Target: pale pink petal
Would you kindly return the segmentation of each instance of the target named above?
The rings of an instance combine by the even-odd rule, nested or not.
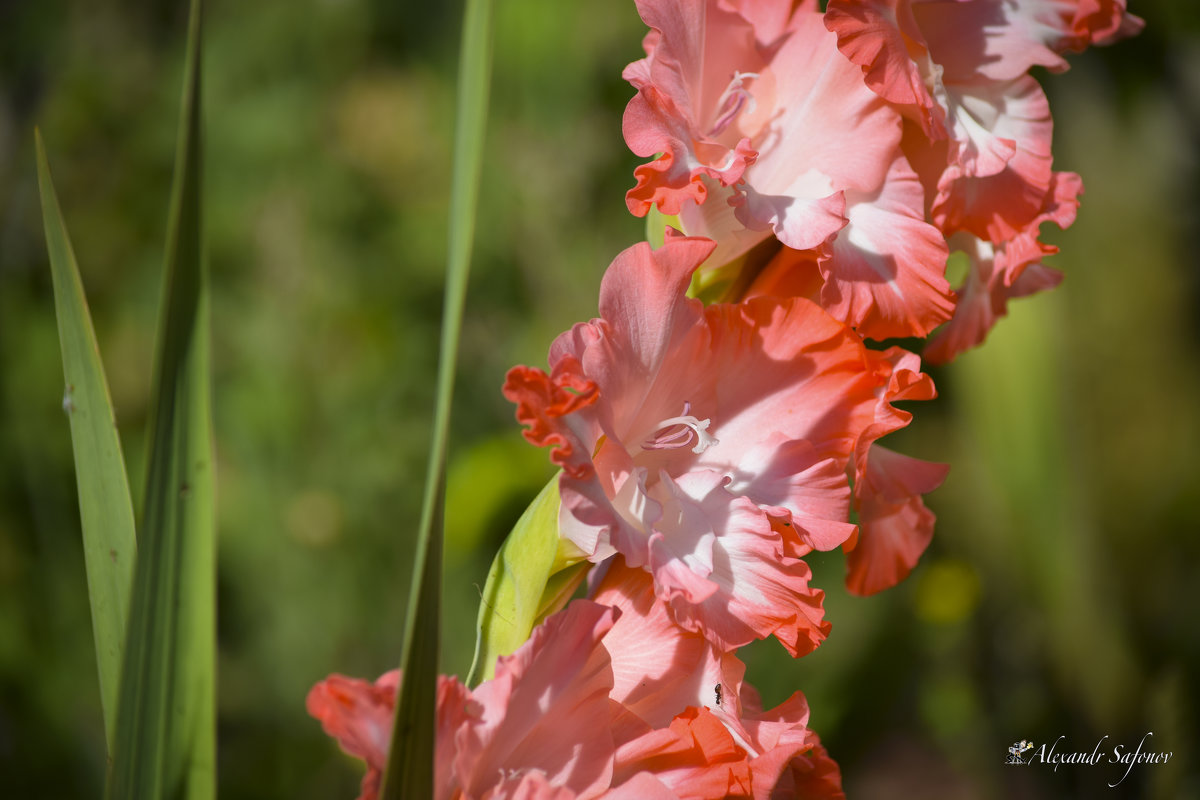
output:
[[[677,214],[683,200],[702,202],[707,191],[700,178],[709,177],[727,186],[737,181],[756,155],[747,138],[739,135],[737,125],[729,125],[729,115],[738,113],[748,98],[728,91],[750,84],[766,70],[749,21],[712,0],[638,0],[638,12],[653,32],[646,39],[647,58],[628,66],[623,76],[639,91],[626,108],[623,125],[626,142],[638,156],[647,157],[662,153],[658,159],[634,170],[639,183],[626,195],[630,212],[641,216],[654,204],[666,214]],[[754,76],[734,85],[738,75]]]
[[[1009,81],[1027,73],[1033,66],[1042,66],[1054,72],[1064,71],[1068,67],[1061,55],[1069,33],[1072,0],[972,0],[968,2],[913,2],[911,9],[935,61],[942,66],[946,83],[969,82],[981,76],[993,81]]]
[[[759,472],[733,474],[725,488],[734,495],[746,496],[772,516],[777,524],[790,528],[803,547],[788,553],[798,557],[812,550],[828,551],[836,548],[853,533],[854,526],[846,521],[849,509],[850,489],[843,464],[832,458],[819,459],[811,443],[805,440],[787,440],[781,433],[763,441],[761,446],[745,454],[745,462],[764,465]]]
[[[777,80],[778,114],[762,137],[752,140],[760,155],[737,188],[745,195],[736,214],[746,227],[756,231],[769,227],[784,244],[800,250],[815,247],[844,226],[845,190],[873,192],[881,185],[900,138],[900,117],[866,86],[859,68],[847,61],[837,49],[836,36],[825,29],[819,14],[797,14],[797,23],[770,63]]]
[[[688,387],[701,383],[693,366],[707,345],[700,302],[685,297],[693,270],[711,254],[714,244],[707,239],[673,236],[667,244],[655,251],[643,242],[620,253],[607,270],[601,284],[599,308],[602,319],[590,324],[601,332],[580,355],[585,373],[602,387],[610,413],[600,421],[606,433],[620,430],[653,433],[659,420],[679,414],[679,403],[653,390],[658,384],[679,385],[686,392]],[[568,351],[579,352],[576,336],[568,347],[565,334],[552,345],[550,359],[553,364]]]
[[[987,82],[953,87],[953,137],[963,145],[959,155],[940,178],[931,218],[945,234],[965,230],[990,241],[1004,241],[1027,227],[1041,210],[1052,185],[1051,148],[1052,124],[1047,100],[1038,83],[1027,75],[1006,83]]]
[[[946,82],[968,82],[980,76],[997,81],[1008,81],[1027,73],[1033,66],[1043,66],[1053,72],[1061,72],[1069,66],[1061,54],[1069,51],[1078,52],[1093,44],[1107,43],[1117,37],[1137,33],[1142,21],[1126,13],[1123,0],[974,0],[970,2],[921,2],[913,4],[912,10],[936,60],[944,69]]]
[[[924,220],[923,187],[905,158],[898,151],[885,183],[875,195],[847,192],[847,223],[828,247],[829,256],[819,264],[826,283],[821,292],[821,306],[833,316],[855,328],[862,336],[880,340],[893,337],[924,336],[953,315],[953,294],[944,276],[948,250],[941,232]]]
[[[733,187],[723,187],[707,178],[702,181],[709,189],[706,201],[699,204],[690,201],[682,204],[678,216],[681,228],[687,235],[710,238],[716,243],[716,247],[701,269],[715,269],[735,261],[772,236],[769,229],[755,230],[747,228],[737,217],[736,207],[732,204],[738,196],[738,191]]]
[[[934,70],[922,34],[911,14],[909,3],[895,0],[829,0],[825,16],[825,26],[837,36],[838,48],[851,62],[862,68],[867,86],[885,100],[901,108],[921,126],[927,136],[936,139],[945,138],[945,111],[927,87],[925,77]]]
[[[811,571],[802,560],[786,556],[780,536],[773,531],[767,515],[745,498],[730,499],[727,492],[718,486],[702,497],[688,497],[688,481],[676,490],[675,505],[687,507],[690,500],[720,535],[712,539],[711,567],[702,564],[687,547],[690,539],[684,530],[668,528],[650,538],[650,564],[659,597],[669,604],[674,620],[684,628],[703,633],[718,650],[728,651],[773,634],[794,657],[811,651],[825,638],[831,625],[823,621],[822,592],[810,588]]]
[[[760,462],[743,463],[751,451],[762,454],[757,444],[781,431],[790,440],[808,440],[819,459],[833,458],[845,461],[861,428],[870,421],[874,404],[875,378],[866,367],[867,351],[860,338],[813,303],[799,298],[783,299],[763,297],[736,304],[711,305],[705,312],[712,335],[712,355],[699,368],[710,372],[715,383],[716,403],[712,433],[720,440],[695,460],[697,466],[724,471],[734,480],[742,480],[737,471],[752,467],[757,474],[767,465]]]

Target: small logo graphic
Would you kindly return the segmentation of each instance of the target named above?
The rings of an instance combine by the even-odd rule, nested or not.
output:
[[[1007,764],[1025,764],[1026,762],[1021,755],[1034,747],[1033,743],[1025,740],[1021,740],[1012,744],[1008,749],[1009,754],[1005,762]]]

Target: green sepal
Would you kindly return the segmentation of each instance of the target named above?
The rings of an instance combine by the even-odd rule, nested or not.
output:
[[[538,495],[522,515],[505,541],[490,568],[482,595],[477,624],[476,652],[468,678],[468,686],[493,677],[497,657],[513,653],[525,641],[538,623],[564,606],[586,574],[589,564],[570,542],[560,538],[558,531],[558,517],[560,504],[559,479],[556,475]]]

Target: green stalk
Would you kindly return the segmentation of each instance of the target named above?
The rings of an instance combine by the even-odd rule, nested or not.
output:
[[[440,615],[439,610],[447,442],[456,360],[476,218],[488,101],[492,41],[491,30],[492,8],[490,0],[468,0],[464,23],[458,89],[454,163],[449,220],[449,242],[434,425],[401,662],[403,678],[399,689],[391,746],[380,795],[387,800],[433,796],[434,786],[434,743]]]

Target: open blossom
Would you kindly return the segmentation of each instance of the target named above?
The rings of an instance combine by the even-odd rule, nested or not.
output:
[[[499,661],[495,678],[470,691],[453,678],[440,678],[436,724],[435,797],[439,800],[619,798],[761,798],[794,796],[797,775],[803,786],[821,790],[801,797],[841,797],[839,772],[807,725],[808,709],[800,693],[766,713],[754,703],[756,695],[742,680],[744,665],[733,656],[716,652],[704,638],[676,627],[652,593],[647,575],[617,563],[598,589],[595,602],[580,599],[542,624],[516,653]],[[392,671],[374,683],[334,675],[312,688],[308,709],[347,751],[368,763],[361,799],[376,798],[390,737],[398,674]]]
[[[869,90],[859,70],[836,49],[837,37],[826,30],[814,3],[793,8],[790,0],[735,4],[723,1],[640,0],[639,11],[652,30],[646,38],[647,57],[628,66],[624,76],[639,90],[626,110],[624,129],[627,142],[638,156],[663,155],[634,171],[639,183],[626,197],[631,211],[642,215],[654,204],[667,214],[678,214],[685,232],[711,237],[719,243],[710,266],[721,266],[772,234],[790,248],[816,252],[827,284],[819,299],[831,314],[874,339],[926,334],[951,315],[952,295],[943,275],[947,251],[940,233],[925,220],[924,190],[900,148],[901,116]]]
[[[1063,230],[1074,222],[1082,186],[1078,174],[1056,173],[1051,195],[1047,197],[1042,213],[1031,222],[1028,228],[1008,240],[994,244],[967,233],[956,234],[950,241],[968,258],[968,271],[959,292],[959,300],[952,320],[934,334],[923,354],[932,363],[946,363],[960,353],[981,343],[1000,317],[1006,315],[1008,301],[1057,286],[1062,280],[1062,274],[1039,263],[1044,257],[1057,252],[1057,248],[1039,241],[1039,228],[1043,222],[1053,222]]]
[[[856,529],[847,522],[851,497],[847,472],[860,437],[892,410],[880,401],[892,379],[891,369],[850,330],[812,303],[798,298],[753,298],[741,303],[704,306],[684,295],[692,273],[713,248],[707,240],[673,236],[656,252],[643,243],[627,250],[612,263],[602,282],[599,319],[575,326],[552,343],[549,373],[525,366],[512,369],[504,386],[530,441],[551,448],[551,458],[562,467],[560,531],[586,557],[599,563],[619,551],[630,566],[651,572],[657,592],[682,627],[701,632],[725,651],[774,634],[794,656],[812,650],[828,632],[821,607],[822,594],[809,586],[810,570],[800,557],[814,549],[829,550],[841,545]]]
[[[1127,12],[1122,0],[830,0],[824,21],[848,59],[861,67],[868,87],[908,117],[901,147],[926,188],[929,218],[972,262],[964,285],[959,288],[953,320],[926,351],[932,361],[943,361],[981,342],[998,317],[1004,315],[1008,300],[1056,285],[1058,275],[1037,263],[1042,255],[1053,251],[1037,242],[1039,224],[1050,220],[1065,228],[1072,221],[1082,187],[1077,175],[1052,170],[1052,121],[1046,95],[1028,71],[1036,65],[1057,72],[1068,68],[1063,54],[1136,33],[1143,23]]]
[[[1024,230],[1042,210],[1054,177],[1051,167],[1051,119],[1045,95],[1028,72],[1034,65],[1060,72],[1068,67],[1061,54],[1137,31],[1141,21],[1126,13],[1123,0],[963,0],[830,0],[825,23],[837,36],[840,50],[863,69],[867,85],[918,123],[929,141],[940,144],[942,168],[930,190],[935,192],[931,212],[935,223],[947,234],[963,229],[991,242],[1003,241]]]

